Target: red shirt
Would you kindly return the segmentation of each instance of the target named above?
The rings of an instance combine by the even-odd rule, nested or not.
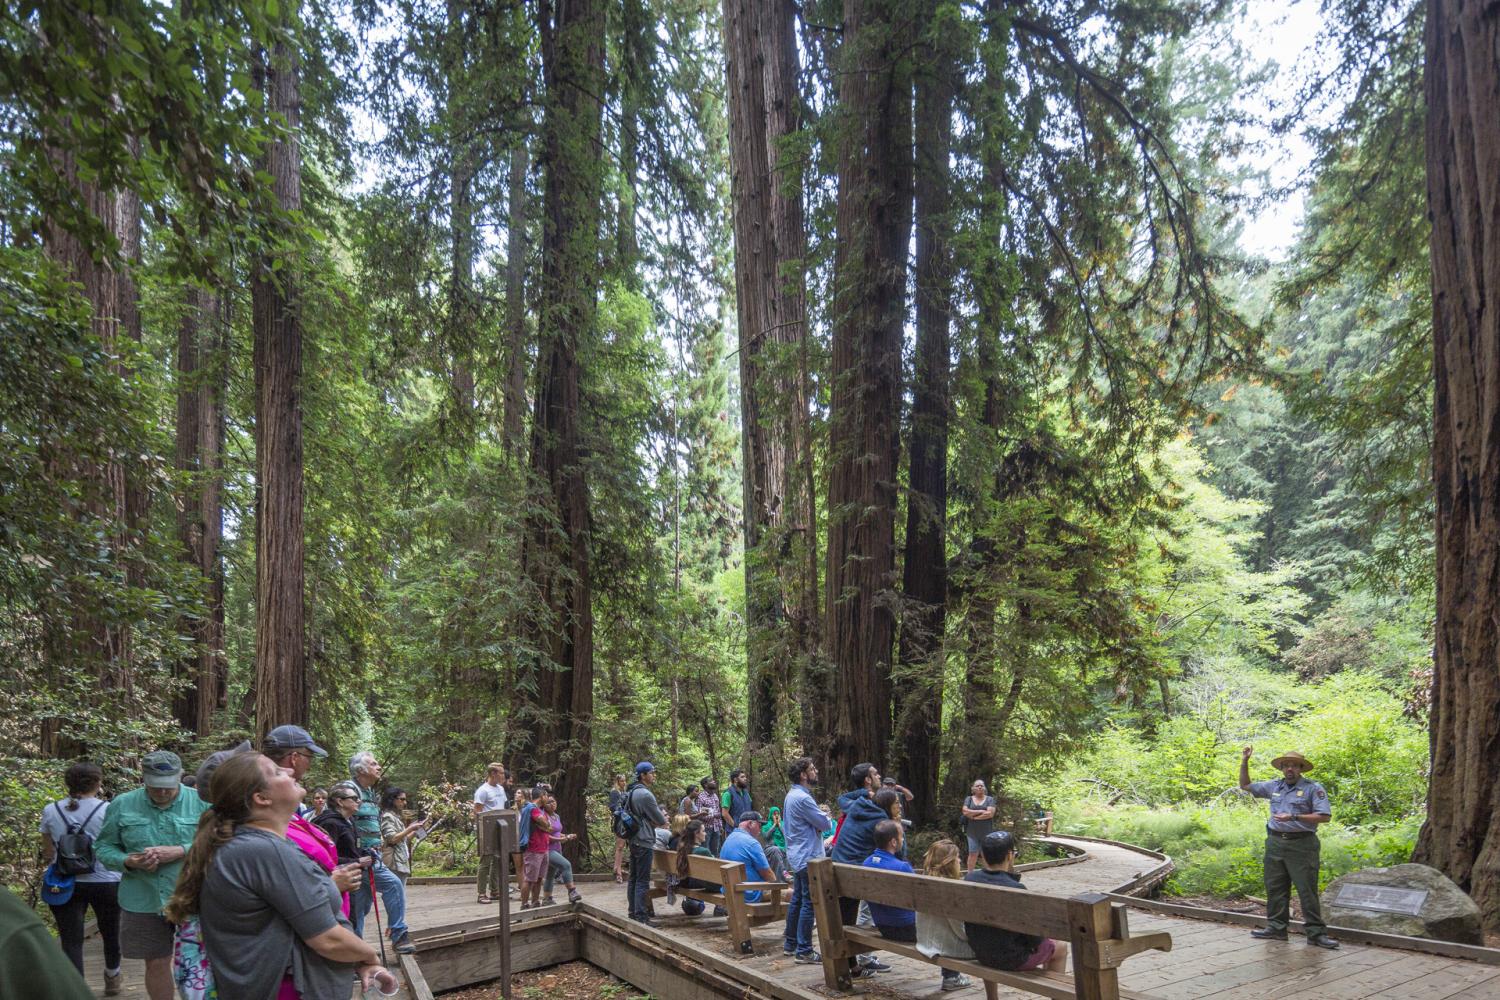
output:
[[[550,849],[550,822],[545,811],[532,805],[530,821],[531,825],[526,852],[546,854]]]

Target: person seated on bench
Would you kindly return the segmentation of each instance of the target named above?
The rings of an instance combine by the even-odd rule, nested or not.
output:
[[[674,885],[669,885],[669,890],[673,887],[721,894],[721,887],[689,876],[690,866],[688,859],[690,855],[714,857],[705,845],[707,837],[705,825],[700,820],[690,820],[684,826],[678,840],[675,868],[676,878]],[[682,909],[685,914],[692,916],[702,915],[706,905],[700,900],[684,897],[682,901]],[[721,916],[725,913],[722,907],[716,905],[714,915]]]
[[[873,835],[875,849],[863,862],[862,866],[887,871],[913,873],[913,866],[901,856],[904,846],[904,832],[900,823],[892,819],[886,819],[876,824]],[[874,925],[883,938],[904,943],[917,944],[916,911],[870,902],[868,906]],[[954,970],[942,969],[942,990],[954,991],[970,984]]]
[[[966,937],[980,963],[990,967],[1010,971],[1030,971],[1044,968],[1048,971],[1062,973],[1066,971],[1067,944],[1037,935],[1030,935],[965,921]],[[1025,889],[1024,885],[1013,875],[1015,840],[1009,831],[992,831],[981,842],[981,867],[968,873],[966,881],[1015,889]]]
[[[917,950],[932,959],[939,956],[972,961],[976,957],[967,939],[963,922],[918,911],[915,923]],[[923,874],[932,877],[961,880],[963,876],[962,858],[958,846],[951,840],[944,838],[932,843],[925,856]],[[972,982],[969,977],[945,970],[942,987],[945,992],[967,988]]]
[[[740,821],[724,842],[719,854],[720,860],[742,863],[749,879],[767,882],[779,881],[772,871],[760,839],[763,819],[758,812],[751,810],[741,814]],[[758,890],[747,890],[744,894],[745,903],[753,903],[761,901],[762,893]]]

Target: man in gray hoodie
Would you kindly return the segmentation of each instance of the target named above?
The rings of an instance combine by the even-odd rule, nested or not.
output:
[[[628,885],[629,918],[655,927],[650,913],[649,896],[656,829],[667,827],[667,821],[651,789],[657,778],[656,768],[648,761],[642,761],[635,766],[636,783],[626,792],[625,808],[636,820],[636,827],[630,840],[630,871]]]

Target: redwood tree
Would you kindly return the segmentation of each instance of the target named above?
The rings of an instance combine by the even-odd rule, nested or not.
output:
[[[808,414],[807,329],[802,269],[807,247],[800,174],[781,152],[785,139],[799,128],[798,63],[793,0],[723,0],[727,72],[742,430],[748,689],[747,749],[752,769],[774,786],[779,780],[759,751],[772,746],[797,664],[808,665],[816,648],[817,552]],[[826,690],[810,690],[803,684],[803,745],[814,751],[828,732],[815,708],[828,703]]]
[[[1500,60],[1500,12],[1493,5],[1457,0],[1436,0],[1428,6],[1425,43],[1426,149],[1432,284],[1435,382],[1433,452],[1436,516],[1436,613],[1431,727],[1432,763],[1427,815],[1414,859],[1438,868],[1471,894],[1491,929],[1500,928],[1500,637],[1494,625],[1500,610],[1500,393],[1500,317],[1493,300],[1500,291],[1500,217],[1495,210],[1496,192],[1500,192]]]
[[[524,723],[532,731],[529,759],[539,774],[557,782],[563,824],[581,838],[571,847],[579,854],[587,851],[587,828],[583,812],[590,765],[593,706],[593,632],[590,504],[580,432],[582,355],[594,342],[599,282],[599,230],[602,195],[601,144],[605,10],[604,0],[562,0],[540,8],[545,91],[543,135],[544,183],[542,269],[538,311],[539,350],[530,465],[537,507],[528,518],[524,565],[545,610],[534,623],[535,671],[523,681],[530,704]]]
[[[905,0],[845,0],[839,97],[844,118],[838,124],[838,183],[833,295],[825,651],[835,670],[829,780],[840,781],[859,760],[884,760],[891,730],[891,659],[894,634],[894,538],[900,422],[902,337],[906,302],[906,263],[912,208],[910,23]]]
[[[278,725],[307,723],[308,703],[304,637],[304,526],[303,437],[301,400],[302,326],[294,240],[272,225],[267,247],[256,263],[251,284],[256,394],[257,576],[255,690],[256,723],[262,734]],[[258,71],[269,111],[278,126],[275,136],[267,143],[261,167],[270,176],[276,202],[283,213],[301,211],[300,92],[297,55],[285,37],[275,43]]]

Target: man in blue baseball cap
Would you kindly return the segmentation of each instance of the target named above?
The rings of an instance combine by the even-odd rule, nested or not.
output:
[[[296,780],[300,782],[308,771],[314,758],[327,758],[327,751],[316,743],[305,728],[294,725],[282,725],[271,730],[262,741],[262,752],[279,766],[291,769]],[[311,808],[305,805],[298,808],[298,816],[310,822],[313,817]]]
[[[630,838],[630,872],[628,884],[629,915],[631,919],[654,926],[650,911],[649,894],[656,829],[666,827],[667,821],[651,788],[657,777],[655,766],[648,761],[642,761],[635,766],[635,783],[627,790],[624,809],[636,818],[636,827]]]

